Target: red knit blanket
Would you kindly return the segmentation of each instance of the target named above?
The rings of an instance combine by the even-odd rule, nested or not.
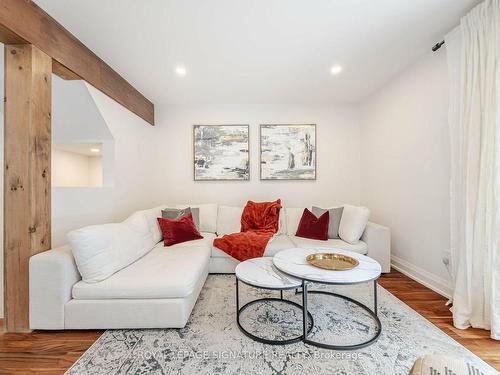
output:
[[[281,199],[274,202],[262,202],[260,203],[248,201],[243,211],[241,218],[241,232],[225,235],[221,238],[214,239],[213,245],[222,250],[232,257],[240,261],[263,256],[266,247],[269,241],[279,228],[279,214],[281,207]]]

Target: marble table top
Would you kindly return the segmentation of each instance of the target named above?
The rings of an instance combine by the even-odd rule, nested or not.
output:
[[[381,267],[379,263],[373,259],[361,254],[355,252],[337,249],[314,249],[294,248],[278,252],[273,258],[274,265],[280,270],[289,275],[309,281],[338,284],[353,284],[365,282],[373,280],[379,277],[381,273]],[[306,261],[306,257],[311,254],[326,252],[337,253],[350,256],[359,261],[359,265],[350,270],[339,271],[329,270],[318,268],[311,265]]]
[[[242,281],[253,286],[272,289],[291,289],[301,287],[302,283],[301,281],[286,274],[278,270],[273,264],[273,257],[262,257],[247,260],[238,264],[235,270],[236,277]]]

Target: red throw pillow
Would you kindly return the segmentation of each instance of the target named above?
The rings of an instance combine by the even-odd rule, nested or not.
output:
[[[164,218],[157,218],[159,224],[164,238],[164,246],[169,246],[180,243],[203,238],[200,234],[196,228],[191,213],[189,213],[176,220]]]
[[[318,218],[310,211],[306,208],[303,213],[295,236],[311,239],[320,240],[327,240],[328,238],[329,215],[329,211],[327,211]]]

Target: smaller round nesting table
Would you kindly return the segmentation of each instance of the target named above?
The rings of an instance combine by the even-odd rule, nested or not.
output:
[[[242,325],[240,321],[240,316],[242,312],[250,306],[258,303],[267,302],[276,302],[285,303],[296,307],[303,311],[303,307],[297,303],[283,298],[283,291],[302,288],[302,280],[297,279],[280,271],[274,266],[272,257],[264,257],[246,260],[238,264],[235,270],[236,280],[236,299],[237,321],[238,326],[245,335],[256,341],[267,344],[276,345],[282,345],[295,343],[304,340],[304,334],[295,337],[283,340],[272,340],[257,336],[247,331]],[[240,307],[239,299],[239,282],[260,289],[280,291],[280,298],[272,298],[270,297],[253,300]],[[303,328],[309,334],[314,324],[312,316],[309,312],[305,313],[310,321],[309,329]],[[306,327],[307,323],[302,324]]]

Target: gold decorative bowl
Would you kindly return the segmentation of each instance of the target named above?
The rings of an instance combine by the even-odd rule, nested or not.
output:
[[[307,262],[313,266],[324,269],[340,271],[352,269],[359,265],[359,261],[352,257],[345,255],[334,253],[315,253],[317,254],[312,254],[306,257]]]

